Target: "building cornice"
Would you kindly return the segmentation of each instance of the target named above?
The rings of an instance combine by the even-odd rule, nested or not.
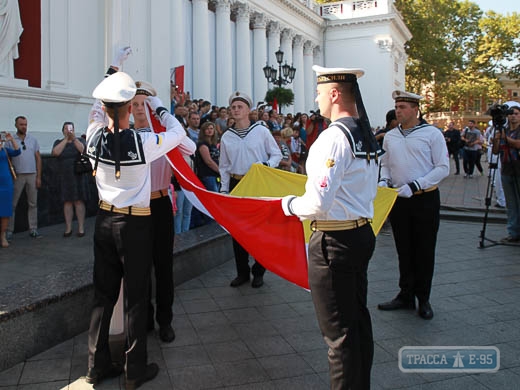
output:
[[[51,91],[43,89],[30,87],[18,87],[4,86],[2,85],[0,89],[0,97],[5,97],[11,99],[15,99],[37,101],[43,101],[55,103],[90,104],[94,104],[94,99],[79,94],[59,92]]]
[[[234,5],[246,4],[256,11],[263,13],[272,20],[276,20],[276,7],[284,7],[291,13],[295,14],[309,22],[321,28],[325,27],[325,20],[313,10],[307,7],[297,0],[279,0],[275,1],[271,0],[234,0]]]
[[[342,29],[346,27],[350,27],[358,25],[372,24],[376,23],[385,24],[391,24],[395,25],[398,31],[403,37],[405,42],[413,38],[411,33],[397,13],[393,13],[391,14],[370,16],[358,18],[348,19],[328,20],[326,24],[326,29]]]

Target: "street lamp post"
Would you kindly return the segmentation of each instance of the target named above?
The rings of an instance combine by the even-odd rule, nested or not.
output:
[[[269,82],[275,85],[280,88],[284,85],[288,84],[292,82],[295,76],[296,68],[287,64],[287,62],[282,66],[283,60],[284,52],[279,49],[279,50],[275,52],[276,60],[278,64],[278,70],[273,66],[269,66],[267,62],[266,66],[263,69],[264,75]],[[281,106],[279,103],[279,113],[281,113]]]

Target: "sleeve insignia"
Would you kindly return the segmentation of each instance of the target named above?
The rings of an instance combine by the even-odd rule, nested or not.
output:
[[[334,167],[335,163],[336,162],[332,159],[327,159],[326,163],[326,167],[329,168],[330,168]]]

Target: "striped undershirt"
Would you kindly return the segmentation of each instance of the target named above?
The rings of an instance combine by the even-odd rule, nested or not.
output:
[[[245,138],[249,132],[250,128],[248,127],[249,128],[239,129],[229,129],[235,132],[241,139]]]

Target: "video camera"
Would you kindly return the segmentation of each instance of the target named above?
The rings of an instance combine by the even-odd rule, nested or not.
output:
[[[503,127],[506,124],[507,116],[513,114],[513,110],[506,104],[495,104],[490,107],[488,111],[492,118],[493,124],[495,128]]]

